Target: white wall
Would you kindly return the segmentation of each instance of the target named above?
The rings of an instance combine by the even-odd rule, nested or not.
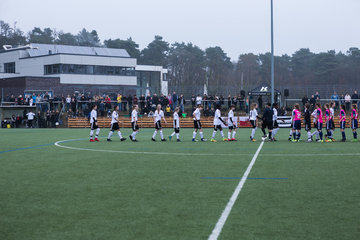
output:
[[[109,66],[130,67],[135,67],[137,62],[138,61],[134,58],[125,58],[111,57],[91,56],[71,55],[60,55],[61,59],[59,63],[68,64],[73,64],[92,65]]]
[[[50,75],[53,76],[60,76],[60,83],[65,84],[86,84],[107,85],[129,85],[136,86],[137,84],[137,77],[135,76],[118,76],[96,75],[90,75],[68,74],[61,74],[59,75]]]
[[[59,64],[61,59],[61,55],[51,55],[49,56],[44,57],[28,58],[20,59],[19,64],[19,69],[21,69],[21,75],[26,76],[44,76],[44,65],[57,64]]]
[[[15,71],[17,74],[20,70],[18,65],[19,61],[19,51],[11,51],[9,52],[5,52],[0,54],[0,72],[2,72],[3,73],[5,69],[4,68],[4,63],[13,62],[15,62]]]

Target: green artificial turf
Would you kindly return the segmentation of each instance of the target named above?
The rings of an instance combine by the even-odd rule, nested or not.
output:
[[[142,129],[137,137],[139,142],[119,141],[117,134],[112,135],[113,142],[105,142],[109,129],[101,129],[100,143],[90,143],[88,139],[89,129],[0,129],[0,239],[173,239],[207,239],[214,227],[260,144],[260,130],[256,132],[257,142],[249,142],[250,129],[240,129],[237,135],[239,142],[222,142],[218,132],[217,143],[205,142],[191,142],[192,129],[181,129],[181,142],[150,142],[153,129]],[[360,160],[359,143],[345,142],[325,143],[287,142],[288,129],[281,129],[277,137],[279,141],[265,143],[218,239],[360,239],[360,190],[359,186]],[[213,129],[205,129],[205,135],[209,141]],[[131,129],[122,129],[123,135],[128,138]],[[165,137],[171,133],[173,129],[164,129]],[[59,145],[75,149],[62,148],[53,144],[62,140]],[[348,140],[353,137],[348,130]],[[335,135],[340,138],[339,130]]]

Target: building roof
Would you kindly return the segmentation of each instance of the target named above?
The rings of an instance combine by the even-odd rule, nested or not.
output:
[[[30,57],[34,57],[43,56],[54,54],[70,54],[79,55],[98,56],[119,57],[130,58],[130,56],[126,50],[124,49],[105,48],[97,47],[74,46],[67,45],[45,44],[32,43],[30,48],[26,50]]]

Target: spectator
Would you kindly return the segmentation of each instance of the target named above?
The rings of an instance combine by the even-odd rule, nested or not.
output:
[[[351,96],[352,100],[352,104],[356,104],[357,105],[359,97],[358,93],[356,92],[358,91],[354,91],[354,94]]]
[[[317,90],[314,96],[316,102],[320,101],[320,95],[318,91]]]
[[[145,96],[142,94],[139,99],[140,101],[140,108],[143,109],[145,108]]]
[[[224,105],[224,99],[223,95],[220,95],[219,99],[220,101],[220,105]]]
[[[76,110],[76,104],[77,106],[76,102],[76,98],[74,96],[71,100],[71,108],[72,112],[75,112]]]
[[[302,99],[303,108],[305,105],[309,100],[305,95]]]
[[[182,94],[181,94],[178,101],[179,101],[179,104],[181,113],[184,113],[184,109],[185,103],[184,95]]]
[[[343,93],[340,97],[340,105],[346,104],[345,103],[345,101]]]
[[[126,97],[125,94],[122,98],[123,111],[127,112],[125,111],[127,111],[127,106],[128,102]]]
[[[228,100],[227,98],[228,102],[228,109],[230,109],[231,104],[232,100],[231,102],[232,99],[230,93],[228,96]]]
[[[150,93],[148,93],[146,99],[146,105],[149,110],[152,104],[152,96],[151,98]]]
[[[196,105],[201,105],[202,103],[202,98],[199,93],[196,98]]]
[[[36,103],[36,98],[37,98],[34,92],[32,96],[34,106]]]
[[[33,106],[34,103],[33,100],[34,102],[33,98],[30,98],[29,101],[29,106]]]
[[[133,99],[131,95],[130,94],[127,98],[128,106],[128,111],[132,111]]]
[[[159,99],[156,93],[155,93],[152,98],[152,104],[157,105],[159,104]]]
[[[337,93],[336,92],[335,90],[334,93],[331,97],[331,99],[334,103],[335,101],[335,109],[337,110],[339,107],[339,97]]]
[[[170,117],[168,116],[170,116],[171,108],[169,104],[167,105],[165,111],[166,109],[166,116]]]
[[[172,108],[174,111],[175,107],[177,107],[178,97],[175,91],[174,90],[172,97],[172,104],[173,106]]]
[[[117,103],[120,113],[122,110],[122,95],[121,94],[117,94],[117,98],[116,101],[117,99]]]
[[[20,125],[22,120],[19,114],[18,116],[17,114],[15,124],[16,128],[19,128]]]
[[[162,101],[162,104],[164,108],[167,104],[170,104],[172,111],[173,109],[173,102],[171,94],[169,93],[167,97],[166,96],[166,101]]]
[[[172,104],[171,106],[170,100],[171,100],[172,100],[170,96],[170,99],[168,97],[163,97],[162,103],[161,104],[164,109],[167,105],[169,105],[171,109]]]
[[[345,99],[346,110],[349,111],[350,109],[351,100],[351,96],[347,93],[345,96],[344,101]]]
[[[135,104],[133,105],[138,104],[138,99],[136,93],[133,98],[133,104]]]
[[[235,111],[237,107],[237,96],[234,96],[232,99],[232,103],[235,107]],[[229,109],[230,109],[230,108],[229,107]]]
[[[66,110],[68,110],[70,108],[71,98],[69,94],[66,99]],[[34,103],[36,103],[36,96],[35,99]]]
[[[49,102],[50,97],[48,92],[47,91],[44,95],[44,101]]]
[[[208,99],[208,107],[206,108],[211,109],[212,103],[213,105],[213,100],[214,100],[213,96],[209,96]]]
[[[105,104],[103,100],[102,99],[99,105],[99,110],[101,117],[104,117],[105,115],[105,110],[106,112],[105,108]]]
[[[196,99],[195,95],[192,95],[191,100],[192,105],[192,109],[194,109],[196,104]]]
[[[315,97],[316,96],[312,95],[309,101],[309,102],[311,106],[311,110],[314,110],[316,101],[315,98]]]
[[[111,99],[108,94],[107,96],[106,94],[105,101],[105,107],[106,111],[111,110],[112,109],[111,104]],[[74,109],[73,112],[75,112]]]

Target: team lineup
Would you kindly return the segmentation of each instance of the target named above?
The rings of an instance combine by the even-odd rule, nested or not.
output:
[[[302,116],[307,137],[307,142],[313,142],[313,136],[316,136],[315,142],[335,142],[334,136],[335,124],[334,120],[335,110],[334,112],[335,102],[324,104],[325,111],[324,115],[320,103],[316,103],[314,112],[310,113],[310,103],[305,104],[303,114],[298,103],[295,104],[291,115],[291,126],[288,141],[297,142],[301,141],[301,136]],[[257,110],[258,105],[253,102],[249,115],[249,119],[252,129],[249,141],[256,142],[255,135],[259,119],[261,122],[262,140],[277,141],[275,137],[280,128],[278,122],[278,103],[271,104],[267,103],[262,116],[260,117]],[[221,106],[217,104],[213,122],[214,128],[210,142],[217,142],[215,139],[218,130],[223,141],[237,141],[235,137],[237,132],[238,124],[234,117],[235,106],[231,105],[227,115],[227,121],[221,115]],[[162,141],[167,141],[162,130],[162,121],[167,124],[161,105],[159,103],[153,116],[155,130],[150,140],[155,142],[158,132]],[[198,105],[192,115],[194,122],[194,129],[192,139],[193,143],[199,141],[196,138],[198,131],[200,136],[200,141],[206,142],[207,140],[204,135],[201,123],[201,112],[203,109],[203,105]],[[90,142],[99,142],[99,137],[100,129],[97,123],[97,105],[94,105],[90,114]],[[122,135],[119,125],[119,112],[118,106],[115,106],[111,116],[111,127],[107,139],[110,143],[113,132],[117,131],[120,141],[127,140]],[[131,122],[132,132],[129,137],[131,141],[137,142],[136,136],[139,132],[138,119],[138,115],[139,109],[138,105],[134,105],[131,114]],[[180,143],[180,126],[179,107],[176,107],[173,114],[173,133],[168,137],[170,141],[176,135],[176,141]],[[356,104],[353,103],[351,113],[351,127],[353,134],[353,141],[357,143],[358,113]],[[341,104],[339,118],[340,129],[342,137],[341,141],[346,142],[346,137],[345,131],[346,125],[346,115],[345,106]],[[229,128],[227,138],[224,134],[223,125]],[[315,131],[311,132],[312,126],[311,117],[313,117],[313,124]],[[326,132],[325,137],[323,131],[324,120]]]

